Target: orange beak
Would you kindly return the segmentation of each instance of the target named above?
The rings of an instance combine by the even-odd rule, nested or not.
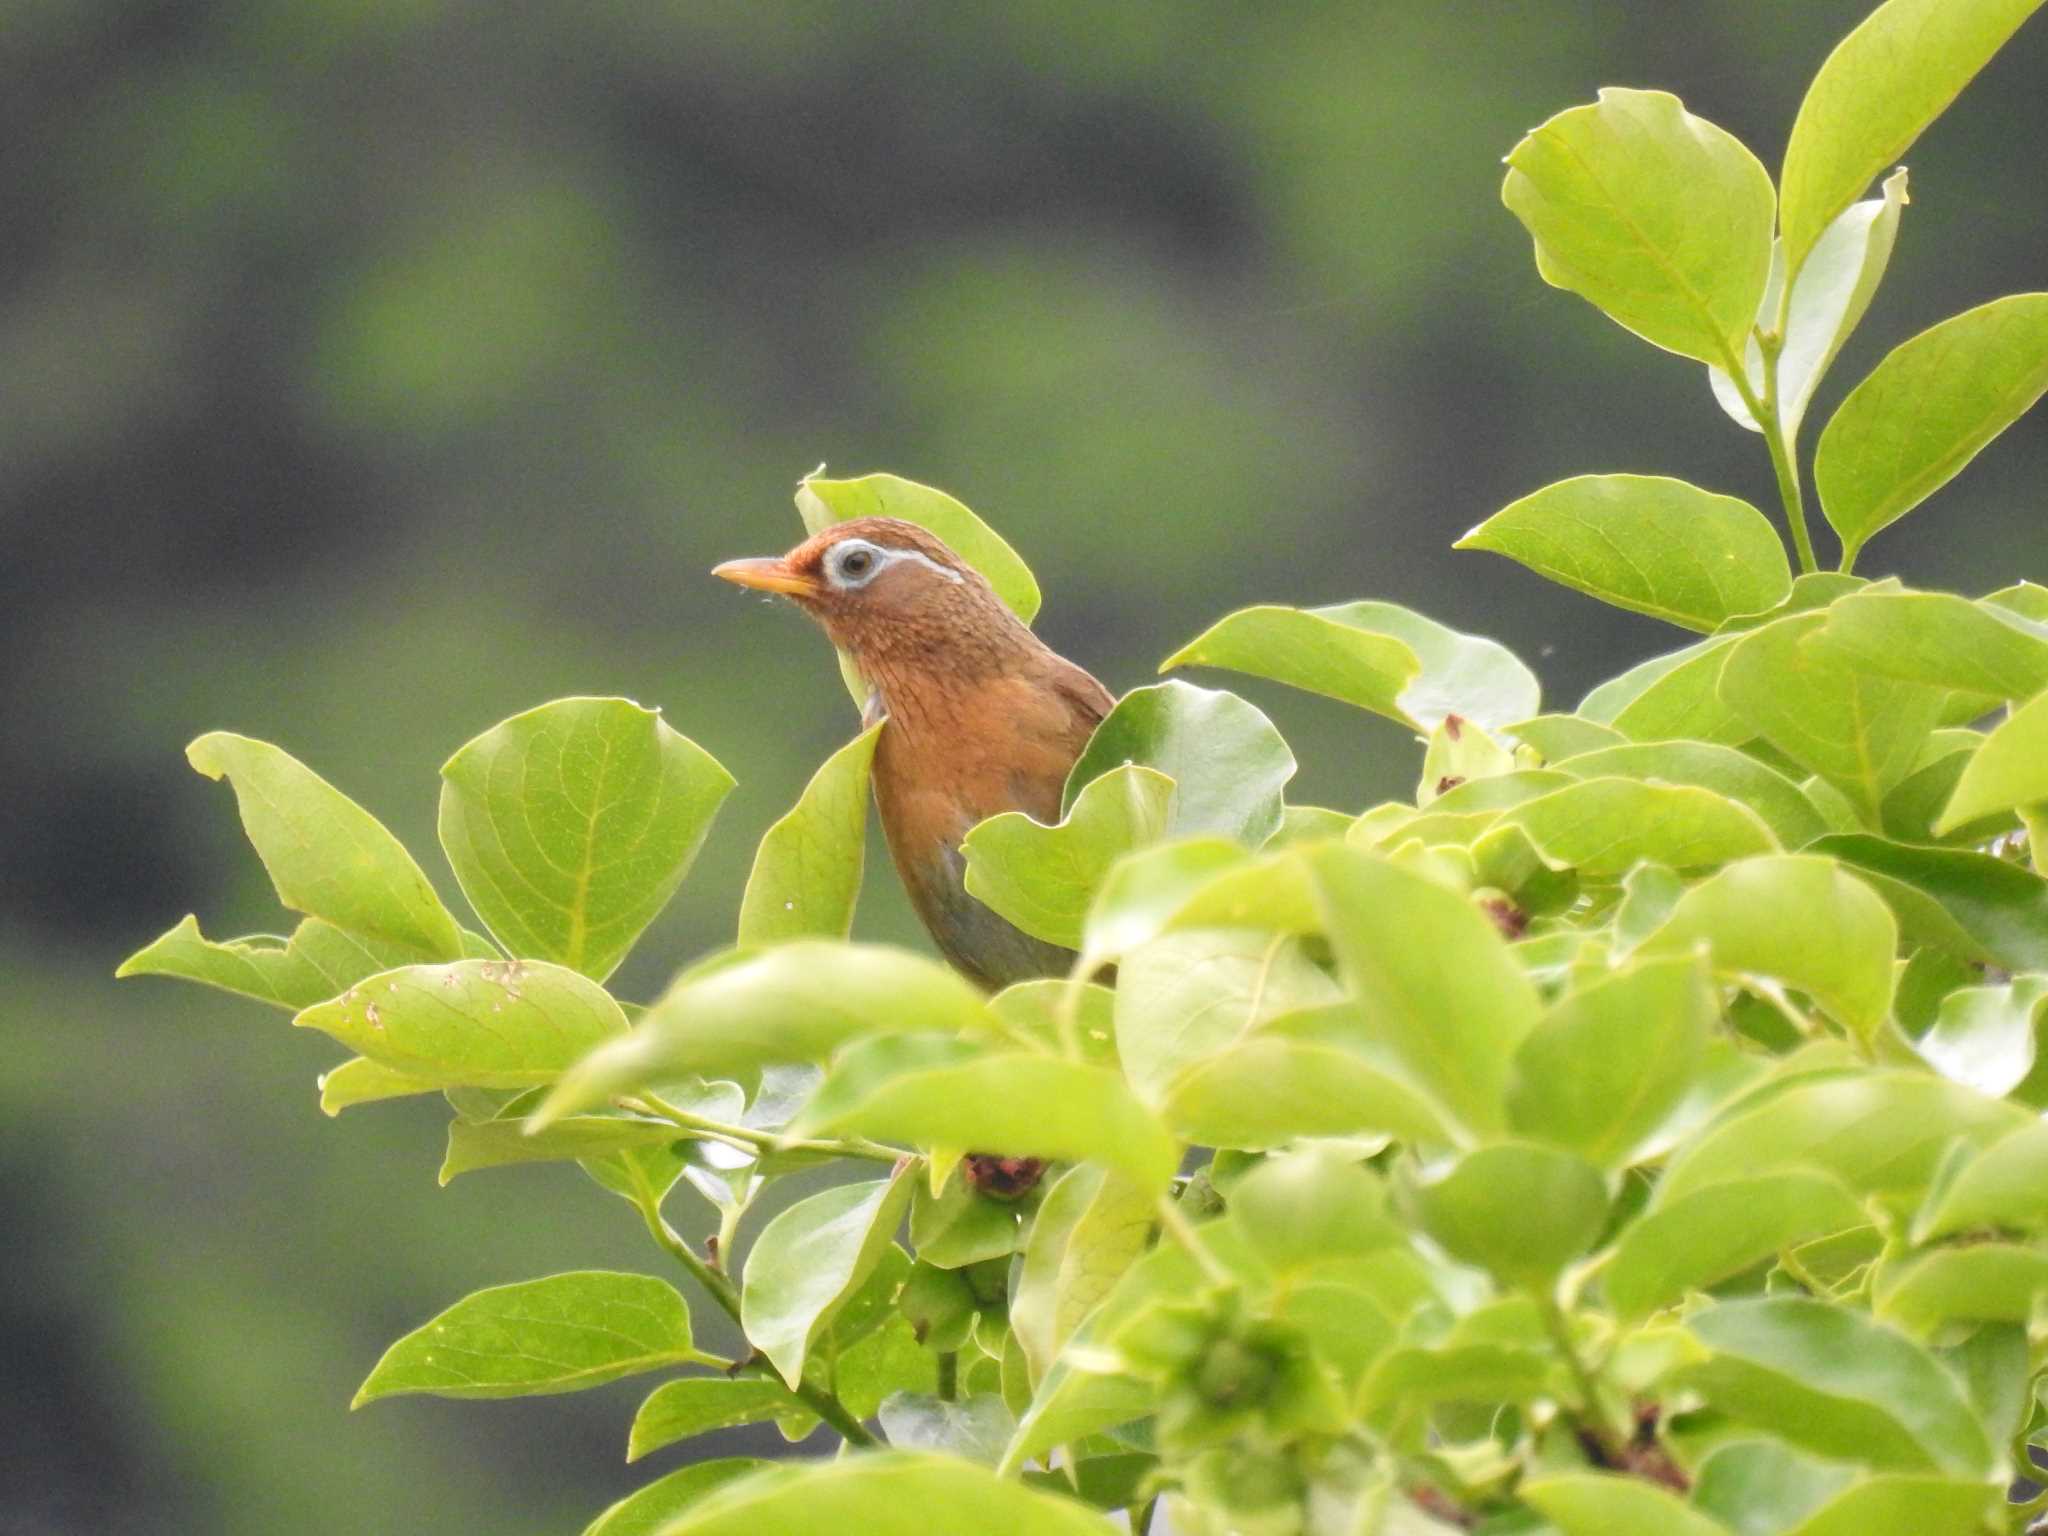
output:
[[[712,574],[741,586],[752,589],[795,596],[816,596],[819,592],[818,584],[812,579],[792,570],[785,559],[778,557],[758,557],[728,561],[713,568]]]

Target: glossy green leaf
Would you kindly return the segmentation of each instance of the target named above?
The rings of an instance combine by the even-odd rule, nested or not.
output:
[[[320,1076],[318,1083],[321,1111],[330,1116],[337,1115],[342,1109],[366,1103],[439,1091],[439,1084],[411,1077],[364,1057],[353,1057]]]
[[[1826,624],[1825,615],[1809,613],[1778,620],[1734,641],[1718,681],[1720,698],[1773,746],[1844,793],[1869,825],[1875,824],[1884,795],[1912,770],[1922,747],[1937,722],[1944,699],[1942,690],[1854,671],[1803,643]]]
[[[333,997],[369,975],[406,964],[416,953],[411,947],[386,940],[358,936],[313,917],[301,922],[288,940],[265,935],[218,942],[204,939],[195,916],[188,915],[170,930],[123,962],[116,972],[117,979],[147,974],[188,980],[296,1011]]]
[[[1381,1248],[1406,1246],[1406,1231],[1388,1213],[1384,1181],[1343,1148],[1311,1145],[1267,1158],[1230,1189],[1230,1217],[1264,1267],[1288,1285],[1319,1269],[1346,1271],[1364,1254]]]
[[[1745,356],[1751,397],[1760,403],[1767,396],[1762,350],[1756,333],[1779,332],[1782,336],[1777,365],[1778,418],[1784,442],[1794,443],[1816,386],[1868,308],[1888,264],[1907,197],[1907,176],[1903,167],[1884,181],[1880,197],[1852,204],[1833,219],[1802,264],[1787,303],[1782,293],[1785,274],[1783,240],[1774,246],[1771,272]],[[1732,379],[1718,367],[1710,368],[1709,379],[1716,400],[1731,418],[1750,431],[1762,430]],[[1779,308],[1786,310],[1781,332]]]
[[[1711,1451],[1700,1464],[1692,1496],[1697,1507],[1742,1536],[1779,1536],[1857,1480],[1856,1469],[1806,1456],[1779,1441],[1759,1438],[1734,1440]]]
[[[1520,1497],[1545,1517],[1564,1536],[1705,1536],[1728,1536],[1727,1528],[1691,1507],[1672,1492],[1641,1479],[1609,1474],[1571,1473],[1540,1478],[1523,1485]]]
[[[1039,978],[1013,984],[989,998],[989,1011],[1000,1023],[1008,1041],[1035,1044],[1052,1051],[1064,1051],[1069,1028],[1084,1060],[1116,1064],[1113,1014],[1114,992],[1099,983],[1073,983],[1063,978]]]
[[[821,1532],[857,1532],[864,1536],[930,1536],[936,1524],[1002,1533],[1006,1536],[1113,1536],[1116,1529],[1105,1516],[1072,1499],[1041,1493],[960,1458],[892,1449],[833,1461],[789,1464],[760,1472],[721,1488],[705,1503],[665,1529],[662,1536],[817,1536]]]
[[[681,1138],[674,1125],[633,1115],[572,1115],[535,1134],[528,1134],[523,1117],[470,1122],[458,1116],[450,1122],[446,1152],[438,1177],[443,1186],[459,1175],[490,1168],[539,1161],[573,1161],[638,1147],[661,1146]]]
[[[1248,702],[1228,692],[1203,689],[1175,680],[1127,693],[1097,728],[1067,780],[1062,815],[1071,814],[1084,787],[1117,768],[1134,764],[1154,769],[1172,779],[1176,786],[1166,830],[1174,836],[1213,834],[1256,847],[1280,827],[1283,811],[1282,790],[1297,769],[1293,755],[1268,718]]]
[[[836,523],[874,515],[912,522],[932,533],[988,580],[1000,598],[1027,624],[1036,616],[1042,598],[1029,567],[999,535],[955,497],[929,486],[884,472],[848,479],[832,479],[815,473],[800,481],[795,500],[807,532],[813,535]]]
[[[1839,1077],[1823,1074],[1787,1087],[1723,1119],[1675,1155],[1654,1196],[1653,1209],[1664,1209],[1689,1192],[1729,1180],[1759,1177],[1800,1165],[1831,1174],[1853,1192],[1913,1200],[1925,1192],[1948,1145],[1957,1139],[1980,1145],[1995,1139],[2028,1118],[2020,1107],[1990,1099],[1926,1072],[1884,1070]]]
[[[937,1195],[932,1192],[928,1181],[921,1182],[915,1193],[909,1219],[909,1239],[919,1262],[950,1269],[1010,1255],[1019,1246],[1019,1210],[1014,1202],[990,1198],[973,1189],[964,1178],[951,1177]]]
[[[1610,1199],[1599,1171],[1578,1157],[1533,1143],[1501,1142],[1469,1153],[1445,1172],[1420,1179],[1413,1193],[1420,1226],[1452,1256],[1486,1269],[1504,1284],[1536,1287],[1549,1284],[1562,1268],[1590,1248],[1606,1221]]]
[[[466,960],[443,965],[411,966],[370,977],[337,998],[300,1012],[294,1026],[320,1030],[362,1055],[404,1075],[439,1086],[524,1087],[553,1082],[596,1045],[626,1034],[627,1023],[617,1003],[598,985],[575,971],[542,962]]]
[[[1776,840],[1759,816],[1745,806],[1708,789],[1612,776],[1581,780],[1505,811],[1498,824],[1519,826],[1548,861],[1594,877],[1618,877],[1639,862],[1655,862],[1679,869],[1709,866],[1776,849]]]
[[[2015,970],[2048,970],[2048,881],[2009,861],[1969,850],[1915,847],[1865,835],[1837,835],[1813,844],[1811,851],[1839,860],[1880,894],[1892,908],[1906,939],[1940,946],[1968,958]]]
[[[983,997],[965,978],[936,961],[890,947],[798,940],[686,972],[645,1014],[630,1035],[583,1059],[534,1115],[537,1126],[628,1089],[691,1074],[731,1076],[772,1064],[821,1063],[845,1043],[876,1032],[947,1033],[991,1028]]]
[[[1626,743],[1627,739],[1609,725],[1578,715],[1545,714],[1506,727],[1506,734],[1537,752],[1545,763],[1555,765],[1574,757]]]
[[[1871,536],[1910,511],[1948,481],[2048,389],[2048,294],[2021,294],[1993,301],[1935,326],[1897,347],[1850,393],[1822,433],[1813,456],[1815,482],[1826,517],[1842,539],[1848,561]],[[1989,0],[1953,0],[1960,10]],[[2039,0],[2022,0],[2028,10]]]
[[[1086,784],[1059,825],[1047,827],[1020,811],[1005,812],[973,827],[960,847],[966,859],[965,884],[968,892],[1027,934],[1067,948],[1079,948],[1085,917],[1110,866],[1121,856],[1166,834],[1175,793],[1174,779],[1151,768],[1133,765],[1114,769]]]
[[[1935,1532],[1966,1532],[1986,1529],[2004,1503],[2002,1490],[1985,1482],[1885,1473],[1856,1483],[1788,1532],[1788,1536],[1929,1536]]]
[[[1809,88],[1791,132],[1782,172],[1782,221],[1789,270],[1796,274],[1835,218],[1891,167],[2036,7],[2041,0],[1890,0],[1872,13],[1829,55]]]
[[[834,752],[811,778],[795,806],[768,829],[759,845],[741,902],[738,930],[738,944],[752,948],[802,937],[843,938],[849,934],[863,871],[867,821],[869,772],[881,726],[877,723]]]
[[[1943,833],[1992,813],[2048,801],[2048,692],[2017,709],[1991,733],[1967,764],[1936,828]]]
[[[455,959],[465,952],[459,928],[412,857],[375,818],[284,751],[265,742],[217,731],[194,740],[185,753],[193,768],[210,779],[227,778],[234,789],[243,824],[285,907],[368,938],[402,946],[418,959]]]
[[[1460,894],[1384,859],[1347,847],[1331,847],[1308,854],[1341,974],[1361,1005],[1374,1043],[1413,1083],[1472,1131],[1500,1128],[1509,1058],[1541,1012],[1536,993],[1490,920]]]
[[[1874,1288],[1873,1311],[1878,1318],[1925,1338],[1953,1323],[1987,1321],[2027,1324],[2048,1294],[2048,1253],[2004,1242],[1983,1242],[1967,1246],[1936,1249],[1885,1267]]]
[[[1199,929],[1170,933],[1130,951],[1120,964],[1114,1007],[1118,1057],[1134,1090],[1147,1101],[1158,1102],[1182,1067],[1243,1039],[1265,1022],[1295,1010],[1339,1001],[1343,991],[1310,957],[1302,940],[1290,934],[1234,929]]]
[[[1547,283],[1579,293],[1628,329],[1661,348],[1726,368],[1736,367],[1768,278],[1775,203],[1770,177],[1752,153],[1726,131],[1685,111],[1678,98],[1665,92],[1603,89],[1596,104],[1569,109],[1534,130],[1509,153],[1503,200],[1534,236],[1538,269]]]
[[[1793,850],[1826,833],[1826,824],[1796,783],[1751,755],[1728,746],[1696,741],[1665,741],[1611,746],[1564,758],[1556,763],[1556,770],[1580,779],[1619,776],[1706,789],[1747,806],[1766,824],[1782,847]]]
[[[656,1536],[692,1505],[717,1488],[771,1464],[753,1457],[726,1457],[687,1465],[649,1484],[607,1508],[585,1531],[582,1536]]]
[[[717,1488],[772,1464],[754,1457],[728,1457],[689,1464],[658,1479],[609,1507],[585,1529],[582,1536],[656,1536],[689,1508]]]
[[[1859,1225],[1868,1218],[1838,1179],[1792,1166],[1767,1175],[1737,1178],[1692,1189],[1628,1225],[1600,1279],[1607,1299],[1622,1317],[1639,1317],[1680,1301],[1686,1292],[1714,1285],[1785,1249]]]
[[[623,699],[569,698],[516,715],[470,741],[442,767],[439,838],[467,898],[495,936],[515,955],[563,965],[602,981],[676,891],[734,780],[713,757],[667,726],[658,713]]]
[[[1524,1346],[1484,1342],[1436,1347],[1405,1346],[1388,1351],[1369,1371],[1360,1397],[1365,1413],[1379,1415],[1391,1408],[1410,1412],[1439,1403],[1509,1404],[1558,1395],[1558,1372],[1550,1352]]]
[[[1692,1316],[1686,1326],[1713,1354],[1708,1361],[1686,1368],[1685,1381],[1702,1392],[1713,1407],[1817,1454],[1891,1470],[1944,1472],[1964,1477],[1989,1477],[1998,1457],[1954,1378],[1912,1340],[1856,1312],[1800,1296],[1725,1303]]]
[[[1552,580],[1616,606],[1707,633],[1731,616],[1771,606],[1788,595],[1791,578],[1782,542],[1770,523],[1750,504],[1667,477],[1632,475],[1589,475],[1558,482],[1511,504],[1463,536],[1454,547],[1489,550],[1510,557]]]
[[[1993,604],[1974,602],[1952,593],[1868,590],[1845,597],[1827,609],[1826,619],[1807,642],[1809,649],[1864,672],[1982,695],[1993,700],[2026,699],[2048,686],[2048,628]]]
[[[1113,1070],[1039,1053],[1003,1052],[925,1064],[907,1049],[912,1039],[880,1038],[853,1048],[834,1068],[794,1127],[802,1135],[854,1134],[922,1147],[968,1147],[1010,1155],[1097,1161],[1122,1170],[1149,1189],[1162,1186],[1179,1163],[1180,1148]]]
[[[1534,675],[1510,652],[1491,640],[1459,633],[1398,605],[1367,601],[1306,610],[1264,605],[1231,614],[1162,663],[1162,671],[1185,665],[1221,666],[1329,696],[1427,731],[1453,713],[1491,730],[1536,713],[1541,693]]]
[[[1959,1171],[1930,1194],[1928,1208],[1913,1226],[1913,1241],[1922,1243],[1975,1229],[2007,1229],[2034,1232],[2048,1231],[2048,1122],[2029,1119],[1962,1162]]]
[[[1996,1098],[2009,1094],[2026,1080],[2036,1064],[2041,1023],[2048,1017],[2048,976],[2026,974],[2005,984],[1963,987],[1943,998],[1932,1026],[1917,1040],[1918,1049],[1944,1076]]]
[[[779,1212],[762,1230],[747,1256],[741,1293],[741,1320],[746,1336],[792,1388],[800,1382],[808,1348],[881,1260],[911,1197],[917,1173],[907,1164],[887,1179],[840,1185],[807,1197]]]
[[[1649,961],[1626,968],[1568,994],[1545,1013],[1516,1050],[1506,1096],[1509,1124],[1519,1134],[1573,1151],[1599,1167],[1618,1168],[1665,1150],[1671,1133],[1668,1123],[1700,1075],[1718,1008],[1698,961],[1685,957]]]
[[[1130,854],[1111,867],[1084,922],[1083,968],[1087,973],[1160,935],[1203,889],[1226,873],[1251,869],[1254,859],[1240,844],[1214,836],[1179,840]]]
[[[1169,1083],[1159,1112],[1174,1134],[1197,1145],[1252,1150],[1286,1146],[1303,1137],[1390,1136],[1427,1146],[1452,1145],[1463,1138],[1444,1110],[1404,1076],[1390,1072],[1350,1046],[1280,1032],[1289,1022],[1307,1022],[1306,1014],[1187,1065]]]
[[[1000,1395],[979,1394],[947,1399],[931,1393],[896,1392],[881,1401],[879,1415],[882,1430],[890,1443],[902,1449],[937,1452],[992,1467],[997,1463],[1016,1426]]]
[[[391,1345],[357,1393],[351,1408],[388,1396],[417,1393],[460,1398],[500,1398],[580,1390],[640,1372],[704,1360],[693,1346],[688,1311],[682,1297],[667,1282],[648,1276],[601,1271],[581,1271],[478,1291]]]
[[[1827,858],[1797,853],[1749,859],[1726,868],[1682,896],[1661,928],[1645,942],[1645,952],[1688,953],[1704,945],[1716,970],[1729,976],[1767,976],[1807,993],[1850,1029],[1867,1038],[1884,1025],[1893,995],[1897,927],[1882,898]]]
[[[1035,1217],[1011,1299],[1010,1324],[1023,1347],[1034,1382],[1044,1380],[1060,1350],[1090,1312],[1106,1298],[1124,1272],[1149,1248],[1156,1218],[1156,1197],[1152,1190],[1098,1167],[1084,1165],[1069,1170],[1053,1185]]]
[[[1686,740],[1736,745],[1748,740],[1756,731],[1720,698],[1719,679],[1732,645],[1731,637],[1721,636],[1646,662],[1586,695],[1579,712],[1596,721],[1608,724],[1635,743]]]
[[[772,1420],[801,1406],[782,1383],[770,1376],[749,1374],[734,1376],[720,1374],[679,1378],[661,1384],[642,1402],[632,1422],[626,1459],[630,1463],[676,1441],[713,1430]]]

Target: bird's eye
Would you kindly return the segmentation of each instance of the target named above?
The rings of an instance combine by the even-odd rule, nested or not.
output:
[[[871,549],[857,547],[845,551],[839,562],[839,572],[844,578],[858,579],[867,575],[874,568],[876,556]]]

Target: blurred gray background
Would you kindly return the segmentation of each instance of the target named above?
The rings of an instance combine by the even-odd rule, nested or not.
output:
[[[1670,88],[1776,165],[1804,84],[1863,0],[1560,0],[1228,5],[1161,0],[980,6],[715,0],[594,8],[339,0],[15,0],[0,9],[0,1423],[0,1532],[566,1532],[680,1456],[623,1466],[624,1429],[645,1382],[530,1403],[385,1402],[351,1417],[346,1401],[388,1340],[475,1287],[593,1264],[662,1270],[631,1212],[568,1167],[489,1172],[436,1188],[443,1111],[419,1101],[320,1116],[312,1082],[340,1053],[260,1006],[110,971],[188,910],[218,937],[284,925],[224,790],[185,769],[183,743],[212,727],[278,740],[385,819],[455,898],[432,837],[437,765],[462,741],[513,711],[574,691],[657,704],[740,777],[695,873],[618,980],[643,998],[686,958],[726,939],[753,842],[854,722],[824,644],[795,613],[750,603],[705,575],[713,561],[793,543],[796,477],[885,468],[953,490],[1031,560],[1048,595],[1040,629],[1121,692],[1212,618],[1247,602],[1391,599],[1515,645],[1566,708],[1593,682],[1680,639],[1449,543],[1509,499],[1575,472],[1667,472],[1772,505],[1762,445],[1719,414],[1698,367],[1652,350],[1535,276],[1525,235],[1497,201],[1501,157],[1525,129],[1610,83]],[[1912,197],[1889,281],[1811,414],[1815,426],[1885,349],[1926,324],[2010,290],[2048,287],[2048,24],[2034,22],[1911,154]],[[1866,556],[1866,570],[1970,590],[2043,575],[2044,420],[2037,414]],[[1296,799],[1352,809],[1411,788],[1418,755],[1400,733],[1341,707],[1250,684],[1304,758]],[[879,856],[857,931],[922,943]]]

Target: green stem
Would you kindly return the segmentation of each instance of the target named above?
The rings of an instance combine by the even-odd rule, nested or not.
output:
[[[698,1255],[665,1220],[651,1191],[643,1187],[637,1205],[654,1240],[683,1266],[737,1326],[742,1326],[740,1294],[729,1278]],[[790,1393],[851,1444],[864,1447],[875,1445],[875,1438],[829,1390],[801,1379]]]
[[[1212,1283],[1228,1286],[1234,1283],[1234,1278],[1218,1259],[1170,1195],[1162,1194],[1156,1204],[1162,1227],[1189,1254]]]
[[[1758,337],[1764,368],[1764,388],[1761,399],[1752,388],[1738,359],[1729,358],[1724,370],[1764,437],[1802,574],[1816,573],[1819,568],[1812,545],[1803,500],[1803,493],[1792,445],[1783,432],[1778,409],[1778,365],[1782,344],[1782,318],[1780,331]],[[1845,562],[1853,558],[1853,552],[1845,551]]]
[[[1621,1465],[1619,1450],[1607,1426],[1603,1424],[1596,1378],[1581,1356],[1571,1335],[1568,1321],[1552,1296],[1538,1292],[1534,1297],[1545,1329],[1566,1364],[1581,1398],[1581,1407],[1576,1417],[1578,1426],[1601,1450],[1612,1467]]]
[[[958,1356],[956,1351],[944,1351],[937,1355],[937,1396],[943,1401],[955,1401],[958,1391]]]
[[[1160,1495],[1154,1495],[1136,1510],[1131,1519],[1130,1528],[1133,1536],[1147,1536],[1160,1503]]]
[[[902,1151],[860,1138],[813,1140],[784,1138],[776,1133],[712,1119],[678,1107],[650,1093],[643,1092],[623,1102],[637,1110],[665,1119],[694,1135],[758,1154],[793,1151],[808,1152],[895,1164],[905,1155]]]

